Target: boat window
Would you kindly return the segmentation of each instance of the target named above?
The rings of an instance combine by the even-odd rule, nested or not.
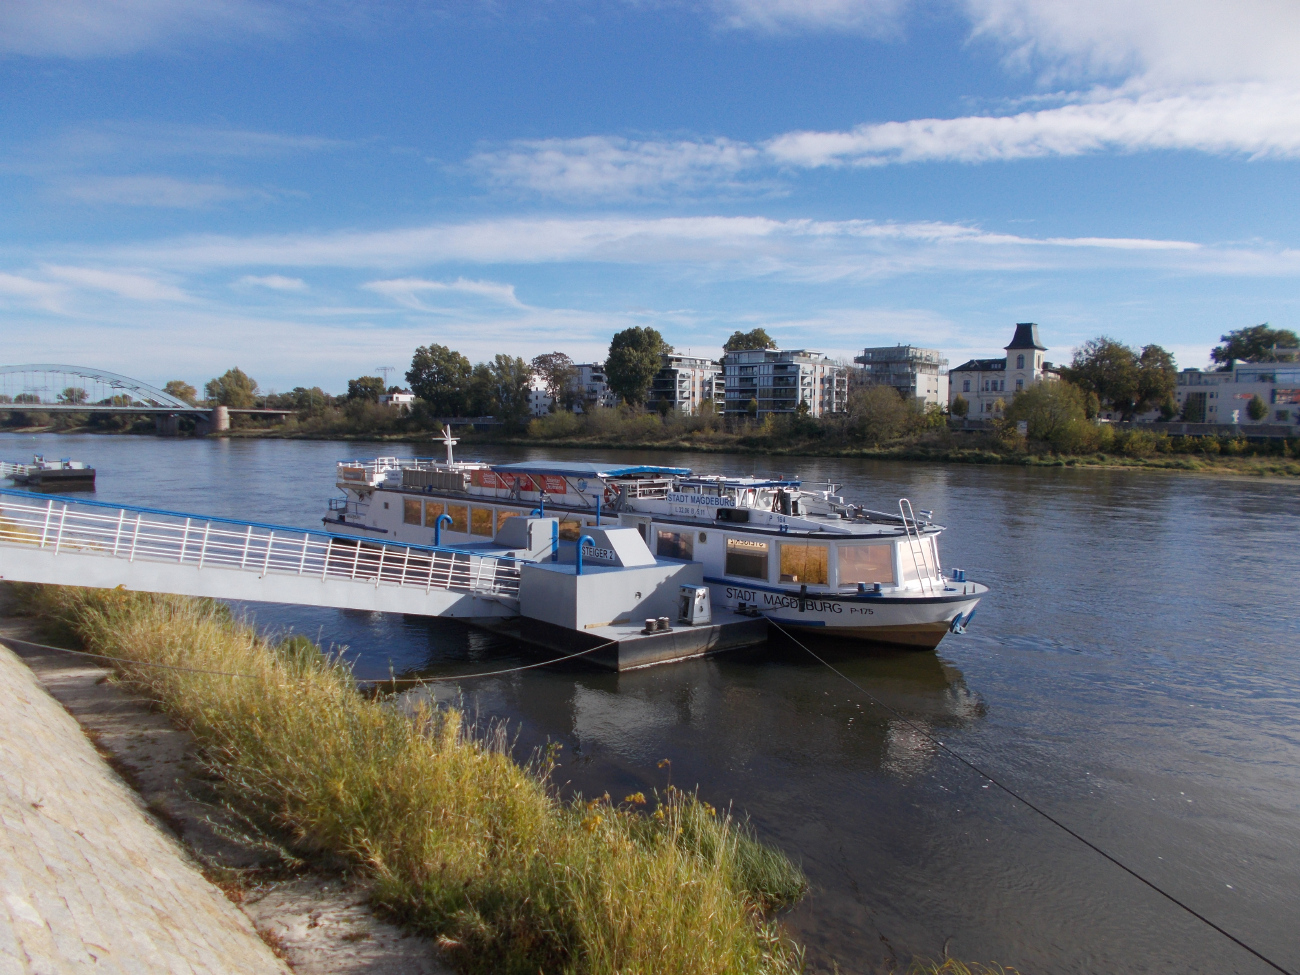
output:
[[[421,503],[420,499],[405,498],[403,504],[403,520],[405,524],[421,525]]]
[[[693,532],[679,532],[661,530],[657,531],[656,556],[689,561],[693,559]]]
[[[812,585],[825,585],[828,580],[828,558],[829,546],[824,544],[794,543],[780,543],[780,581]]]
[[[446,513],[451,517],[451,524],[448,526],[449,530],[460,533],[468,533],[468,506],[462,505],[449,505]]]
[[[729,537],[726,541],[725,573],[729,575],[766,580],[768,575],[769,542]]]
[[[498,509],[496,519],[496,529],[499,533],[506,520],[513,517],[517,517],[521,516],[521,512],[507,509]]]
[[[490,537],[493,533],[493,509],[489,508],[474,507],[471,511],[471,517],[470,526],[471,534]]]
[[[840,586],[879,583],[892,585],[895,581],[892,543],[869,545],[839,545],[838,550],[838,578]]]
[[[909,545],[905,542],[900,544],[900,562],[904,581],[912,581],[922,577],[932,577],[937,575],[938,560],[933,537],[925,537]],[[914,556],[913,549],[917,550]]]
[[[445,502],[426,501],[424,505],[425,524],[428,528],[435,526],[439,516],[445,513],[446,509]]]

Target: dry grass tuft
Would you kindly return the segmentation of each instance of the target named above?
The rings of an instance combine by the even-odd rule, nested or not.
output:
[[[197,737],[233,800],[289,829],[304,847],[344,856],[370,873],[378,903],[443,943],[463,971],[505,973],[567,972],[674,975],[796,972],[803,966],[799,950],[781,936],[770,912],[801,897],[807,884],[798,868],[692,794],[670,789],[646,815],[643,795],[624,802],[562,803],[548,785],[549,762],[543,758],[527,769],[512,761],[499,736],[486,739],[466,731],[460,711],[421,706],[411,715],[357,693],[349,671],[305,640],[269,643],[215,602],[125,592],[23,586],[29,612],[69,629],[92,651],[149,662],[251,676],[236,678],[121,665],[125,677],[151,695]]]

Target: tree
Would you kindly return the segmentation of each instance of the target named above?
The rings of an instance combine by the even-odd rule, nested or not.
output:
[[[1281,358],[1275,350],[1300,348],[1300,339],[1294,331],[1283,329],[1273,329],[1264,323],[1255,326],[1234,330],[1221,337],[1221,344],[1211,351],[1210,357],[1213,362],[1220,363],[1221,371],[1227,371],[1233,359],[1251,362],[1275,362]]]
[[[567,409],[571,409],[577,397],[576,380],[577,373],[572,358],[559,351],[535,356],[531,362],[531,370],[542,382],[555,404],[559,404]]]
[[[661,368],[661,357],[673,350],[656,330],[649,327],[631,327],[618,333],[613,337],[605,364],[605,372],[610,389],[630,405],[637,406],[643,404],[654,377]]]
[[[437,416],[462,416],[468,404],[468,389],[472,368],[468,358],[444,346],[432,343],[428,346],[417,348],[406,376],[407,381],[414,393],[428,404],[431,412]]]
[[[59,394],[58,399],[61,404],[70,405],[78,405],[83,404],[87,401],[88,395],[83,388],[70,386],[66,388]]]
[[[964,418],[969,414],[970,402],[960,395],[956,395],[950,405],[949,410],[951,415]]]
[[[508,425],[519,425],[529,413],[529,397],[533,370],[530,365],[521,358],[498,354],[487,367],[491,393],[492,406],[490,413]]]
[[[1111,407],[1122,414],[1130,410],[1138,395],[1138,378],[1137,355],[1129,346],[1105,336],[1088,341],[1075,350],[1071,366],[1062,370],[1063,377],[1085,391],[1096,394],[1101,405]]]
[[[378,403],[380,397],[385,391],[384,381],[381,377],[369,376],[364,376],[348,381],[347,390],[347,399],[352,400],[367,400],[374,403]]]
[[[1255,421],[1262,421],[1268,415],[1269,409],[1268,405],[1263,398],[1256,394],[1251,399],[1248,404],[1247,409],[1248,416]]]
[[[163,388],[166,393],[194,406],[197,401],[198,393],[195,387],[181,380],[172,380],[167,382]]]
[[[734,331],[724,345],[724,352],[771,349],[778,348],[777,344],[766,332],[763,328],[755,328],[748,332]]]
[[[1172,418],[1177,410],[1176,400],[1177,368],[1173,355],[1158,345],[1146,345],[1137,359],[1138,387],[1133,413],[1143,413],[1152,409],[1160,409],[1163,420]]]
[[[1080,388],[1067,381],[1046,381],[1034,384],[1015,395],[1005,414],[1005,418],[1011,422],[1026,422],[1028,435],[1032,439],[1056,442],[1071,425],[1086,420],[1086,395]]]
[[[220,405],[238,409],[247,409],[255,406],[258,389],[258,384],[238,368],[232,368],[221,376],[213,379],[205,384],[205,394],[208,399]]]
[[[894,387],[886,385],[864,386],[854,391],[849,398],[850,427],[854,433],[871,445],[901,436],[907,432],[918,418],[916,409],[907,403]]]

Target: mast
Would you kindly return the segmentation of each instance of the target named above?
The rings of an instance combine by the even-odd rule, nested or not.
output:
[[[444,425],[442,442],[445,446],[446,450],[446,464],[450,467],[454,465],[453,454],[453,447],[458,442],[458,438],[452,437],[449,423]]]

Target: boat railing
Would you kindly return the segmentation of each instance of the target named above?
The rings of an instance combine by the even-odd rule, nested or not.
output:
[[[289,575],[366,582],[376,585],[429,590],[440,589],[492,597],[518,598],[520,569],[518,558],[484,555],[443,548],[334,535],[326,532],[87,501],[48,500],[30,493],[0,489],[0,545],[27,545],[51,551],[55,556],[65,553],[211,569],[230,569],[255,572],[263,577]]]
[[[624,488],[625,496],[629,499],[665,499],[672,488],[673,482],[669,479],[644,479],[617,483]]]

